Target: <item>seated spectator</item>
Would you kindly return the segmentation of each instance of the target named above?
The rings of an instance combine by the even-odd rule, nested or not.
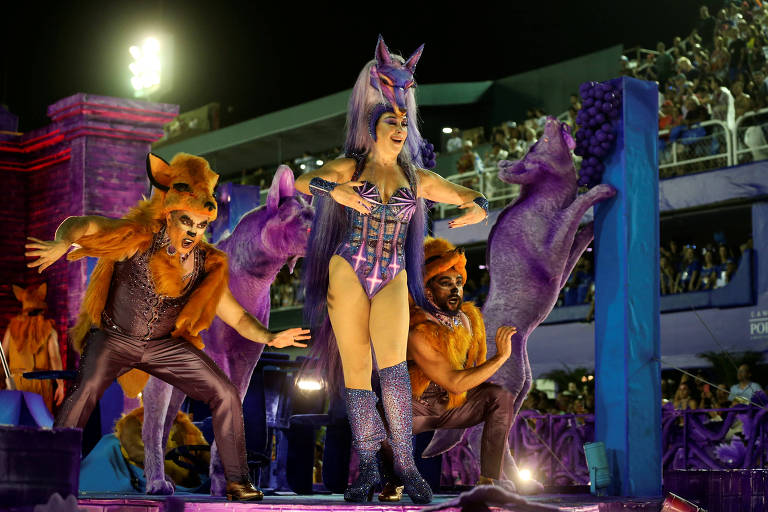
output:
[[[662,131],[680,125],[682,121],[682,116],[671,100],[665,100],[661,107],[659,115],[659,130]]]
[[[729,64],[728,79],[731,81],[736,81],[741,73],[745,70],[747,61],[746,56],[747,49],[746,46],[746,42],[740,38],[739,30],[733,26],[725,32],[730,41],[727,48],[730,55],[731,56]]]
[[[711,50],[713,46],[716,27],[716,20],[710,14],[707,6],[701,6],[699,11],[700,15],[696,28],[701,37],[701,44],[707,49]]]
[[[711,107],[711,118],[725,122],[728,128],[733,130],[735,127],[735,112],[734,99],[729,89],[723,86],[722,80],[713,76],[709,76],[710,90],[712,94]]]
[[[523,154],[529,150],[537,140],[536,131],[532,128],[527,126],[523,128],[523,133],[524,139],[520,143],[521,149]]]
[[[743,91],[743,82],[737,81],[732,84],[731,89],[734,99],[735,115],[737,119],[747,112],[753,110],[751,97]]]
[[[697,402],[692,395],[688,383],[681,381],[674,396],[673,403],[674,409],[679,410],[697,409]]]
[[[670,240],[666,248],[662,246],[660,249],[662,255],[666,257],[668,261],[676,275],[680,269],[680,264],[682,260],[682,254],[679,248],[678,243],[674,240]]]
[[[701,390],[700,399],[698,407],[700,409],[715,409],[724,408],[724,404],[718,401],[718,393],[713,393],[709,384],[704,384]],[[723,420],[718,411],[709,411],[710,421],[715,422],[719,422]]]
[[[700,101],[696,95],[689,95],[685,101],[685,115],[684,120],[685,124],[689,126],[709,120],[710,116],[706,107],[702,105]]]
[[[502,148],[502,145],[498,142],[494,142],[491,149],[486,154],[483,163],[484,168],[495,168],[499,161],[506,159],[508,156],[508,152]]]
[[[717,37],[715,41],[715,47],[710,57],[709,64],[709,71],[720,80],[725,79],[730,65],[730,54],[725,46],[725,41],[723,37]]]
[[[762,390],[760,385],[751,381],[751,371],[749,365],[743,364],[737,369],[737,375],[738,383],[733,385],[730,389],[728,400],[733,403],[730,405],[748,404],[754,394]]]
[[[657,43],[657,55],[654,64],[654,73],[661,85],[665,86],[667,81],[672,75],[674,71],[674,62],[673,58],[666,50],[665,44],[662,42]]]
[[[694,67],[691,61],[688,57],[683,56],[678,59],[677,64],[677,71],[685,76],[686,81],[689,81],[693,83],[695,87],[702,74],[700,70]]]
[[[694,247],[687,245],[683,251],[683,258],[681,264],[681,269],[676,281],[676,289],[683,293],[696,290],[698,285],[700,272],[700,263],[695,254]]]
[[[465,141],[463,146],[464,150],[463,153],[457,162],[457,172],[461,174],[472,172],[479,173],[473,176],[466,177],[461,180],[461,185],[470,188],[476,189],[479,184],[479,174],[482,170],[482,163],[479,157],[475,151],[473,151],[473,146],[472,141]]]
[[[709,290],[714,289],[718,278],[718,265],[716,265],[713,251],[707,250],[704,254],[704,262],[701,269],[699,288],[701,290]]]
[[[446,152],[449,153],[461,150],[463,146],[463,140],[460,135],[460,132],[458,128],[454,128],[452,132],[451,137],[447,140],[446,145]]]
[[[660,270],[661,294],[664,295],[672,294],[676,293],[675,282],[676,284],[676,272],[668,258],[662,255],[660,258]]]
[[[720,244],[718,247],[718,255],[719,263],[717,267],[717,280],[714,288],[719,288],[725,286],[730,280],[736,269],[736,263],[729,250],[725,244]]]

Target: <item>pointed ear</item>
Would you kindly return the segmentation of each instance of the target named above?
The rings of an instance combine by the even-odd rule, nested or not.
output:
[[[278,209],[280,200],[283,197],[294,196],[294,178],[293,171],[287,165],[281,165],[276,172],[268,193],[266,202],[268,210],[275,211]]]
[[[47,283],[43,282],[40,286],[36,291],[36,296],[37,296],[39,300],[44,301],[46,297],[47,293]]]
[[[16,285],[12,285],[12,289],[15,296],[19,302],[23,302],[24,293],[24,289]]]
[[[378,91],[380,91],[380,79],[378,73],[377,67],[375,64],[371,66],[370,75],[370,84]]]
[[[406,62],[404,66],[412,73],[414,73],[417,64],[422,54],[424,48],[424,44],[422,44],[409,58]]]
[[[391,56],[387,46],[383,39],[384,38],[379,34],[375,54],[376,64],[380,66],[385,65],[391,65],[392,63]]]
[[[149,153],[146,160],[146,168],[148,177],[151,184],[158,189],[166,193],[170,187],[171,177],[170,165],[163,159],[157,155]]]

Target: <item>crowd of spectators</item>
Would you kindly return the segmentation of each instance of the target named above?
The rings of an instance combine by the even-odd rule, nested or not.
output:
[[[270,289],[271,307],[272,310],[290,307],[298,307],[303,305],[303,292],[301,288],[301,262],[299,262],[294,269],[294,273],[289,273],[287,268],[283,268],[278,274]]]
[[[740,245],[738,257],[736,257],[720,232],[714,238],[702,247],[694,243],[687,243],[681,246],[676,240],[669,240],[665,246],[660,247],[660,280],[661,294],[665,295],[715,289],[725,286],[731,279],[738,265],[738,261],[745,250],[753,248],[751,239]]]
[[[768,66],[765,59],[768,54],[768,11],[764,7],[752,2],[734,3],[717,10],[712,16],[707,6],[700,6],[697,24],[687,36],[674,38],[669,48],[664,42],[658,42],[655,51],[640,50],[637,59],[622,58],[622,75],[659,82],[660,95],[659,130],[666,130],[660,141],[661,178],[725,165],[725,159],[713,157],[725,152],[725,131],[699,126],[703,121],[720,120],[732,131],[735,127],[735,121],[746,113],[768,107]],[[697,163],[684,166],[663,166],[666,162],[700,159]],[[765,138],[758,136],[757,145],[765,145]]]

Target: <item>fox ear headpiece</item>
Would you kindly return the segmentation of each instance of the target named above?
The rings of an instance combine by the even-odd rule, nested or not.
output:
[[[415,86],[414,71],[423,51],[423,43],[403,64],[398,58],[394,58],[390,53],[381,35],[379,36],[375,52],[375,64],[371,69],[371,85],[382,93],[385,99],[390,103],[396,114],[405,115],[407,110],[406,99],[406,94],[410,88]]]
[[[460,274],[466,283],[467,277],[466,266],[467,260],[463,248],[456,248],[450,241],[440,238],[426,237],[424,244],[424,260],[425,264],[424,273],[424,284],[434,277],[450,269],[454,270]]]
[[[157,189],[164,213],[180,210],[185,210],[207,216],[210,222],[217,218],[217,204],[213,194],[219,175],[212,170],[207,161],[203,158],[183,153],[175,155],[170,164],[155,154],[149,152],[146,163],[147,173],[151,184]]]
[[[47,292],[47,283],[43,283],[42,285],[35,285],[24,288],[14,285],[12,287],[15,297],[22,303],[22,308],[23,312],[27,312],[37,310],[43,310],[47,309],[47,305],[45,299]]]

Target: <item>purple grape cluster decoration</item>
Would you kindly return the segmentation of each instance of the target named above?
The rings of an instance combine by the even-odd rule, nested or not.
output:
[[[582,161],[580,170],[578,184],[590,188],[600,183],[605,167],[603,160],[610,152],[615,144],[616,134],[616,122],[619,118],[621,113],[622,97],[621,82],[617,80],[600,83],[592,81],[581,84],[579,90],[582,101],[582,107],[577,114],[576,121],[579,128],[575,135],[576,141],[576,147],[574,153],[582,157]]]
[[[425,169],[433,169],[436,165],[436,155],[433,144],[429,142],[424,138],[420,149],[421,151],[422,162]]]

